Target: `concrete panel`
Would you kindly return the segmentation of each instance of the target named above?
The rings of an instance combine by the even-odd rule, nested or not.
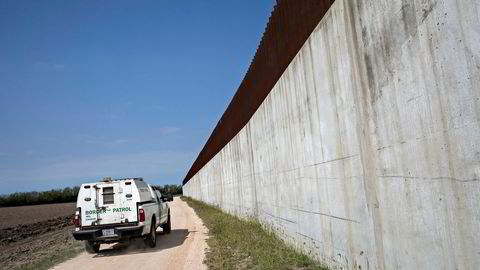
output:
[[[290,244],[312,257],[335,267],[350,269],[477,269],[480,264],[480,40],[479,1],[451,0],[357,0],[337,0],[309,38],[250,121],[232,141],[227,145],[184,186],[184,194],[220,207],[225,211],[246,218],[255,218]]]

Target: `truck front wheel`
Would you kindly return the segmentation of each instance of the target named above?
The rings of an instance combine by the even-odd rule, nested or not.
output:
[[[171,223],[170,212],[168,215],[168,219],[166,223],[163,225],[162,226],[163,231],[166,233],[170,233],[171,231]]]
[[[87,253],[91,254],[98,253],[100,248],[100,244],[92,242],[93,241],[85,241],[85,248]]]

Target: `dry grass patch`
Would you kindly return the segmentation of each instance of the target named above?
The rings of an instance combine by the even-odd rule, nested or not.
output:
[[[209,230],[210,237],[206,240],[209,246],[209,250],[206,257],[206,263],[210,269],[312,269],[327,270],[328,268],[289,247],[272,233],[267,231],[257,221],[248,221],[242,220],[232,215],[224,213],[219,209],[208,205],[199,201],[186,197],[182,197],[196,212]]]

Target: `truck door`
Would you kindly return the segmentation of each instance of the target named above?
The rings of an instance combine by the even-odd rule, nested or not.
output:
[[[126,181],[122,183],[123,189],[123,193],[124,194],[120,193],[121,198],[121,202],[123,209],[120,209],[121,211],[124,215],[124,222],[134,222],[138,221],[138,217],[136,201],[134,198],[133,193],[133,181]]]
[[[162,194],[159,192],[160,201],[161,201],[160,207],[162,212],[162,222],[166,222],[168,217],[168,214],[167,203],[162,200],[162,198],[166,198],[164,194]]]
[[[155,195],[154,198],[156,201],[158,206],[157,221],[156,220],[157,224],[163,223],[162,222],[162,217],[164,213],[162,211],[161,204],[162,202],[159,196],[158,195],[158,191],[155,190],[154,195]]]
[[[134,203],[125,192],[122,182],[106,182],[108,183],[103,183],[96,186],[97,200],[97,225],[114,224],[136,221],[136,208]]]

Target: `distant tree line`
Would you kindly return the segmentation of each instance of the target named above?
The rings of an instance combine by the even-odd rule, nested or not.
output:
[[[160,190],[160,191],[162,194],[166,194],[168,193],[174,195],[182,195],[183,191],[182,189],[182,185],[165,185],[163,186],[153,186],[155,187]]]
[[[80,187],[76,186],[72,188],[68,187],[63,189],[53,189],[48,191],[36,192],[37,191],[29,192],[18,192],[7,195],[0,195],[0,207],[13,206],[33,205],[40,204],[62,203],[65,202],[76,202],[77,196]]]
[[[36,192],[37,191],[29,192],[18,192],[7,195],[0,195],[0,207],[15,206],[33,205],[42,204],[61,203],[68,202],[76,202],[79,189],[79,185],[72,188],[68,187],[63,189],[53,189],[48,191]],[[169,193],[173,195],[182,195],[182,185],[165,185],[163,186],[154,186],[157,188],[163,193],[165,194]]]

